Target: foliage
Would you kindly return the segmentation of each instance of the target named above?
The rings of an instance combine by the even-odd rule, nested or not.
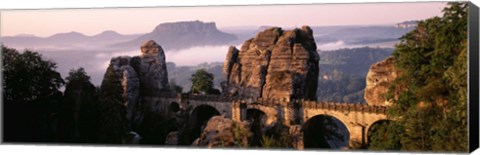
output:
[[[83,67],[81,67],[79,68],[75,70],[76,69],[71,69],[68,76],[65,79],[65,80],[67,84],[73,81],[78,81],[89,82],[90,80],[90,75],[89,77]]]
[[[448,3],[448,7],[443,10],[443,17],[434,17],[418,23],[417,28],[403,36],[394,53],[395,63],[401,74],[395,81],[388,93],[386,97],[396,103],[389,109],[389,116],[401,126],[402,130],[399,141],[402,146],[398,149],[407,150],[459,151],[466,151],[468,147],[467,116],[467,82],[467,11],[467,2],[458,2],[456,3]],[[391,148],[383,144],[377,143],[378,145],[374,148],[382,148],[389,149]],[[396,126],[388,125],[389,128],[399,128]],[[392,132],[388,132],[388,134],[399,134]]]
[[[369,129],[368,133],[372,133],[376,135],[377,136],[370,136],[369,134],[368,140],[369,144],[368,149],[371,150],[391,150],[400,149],[401,147],[399,134],[400,136],[402,131],[402,126],[396,122],[392,121],[382,121],[381,123],[375,124]]]
[[[193,93],[212,94],[220,94],[220,92],[219,90],[214,88],[214,83],[213,85],[214,78],[213,74],[209,73],[203,69],[199,69],[193,74],[190,80],[192,83],[191,92]]]
[[[213,82],[216,89],[220,88],[220,83],[224,80],[222,77],[223,62],[202,63],[195,66],[177,66],[172,62],[167,62],[167,69],[169,73],[168,75],[169,79],[174,79],[177,85],[181,86],[185,92],[190,92],[190,91],[192,84],[190,79],[193,74],[199,69],[200,69],[204,68],[206,72],[212,73],[214,76],[214,80]]]
[[[93,142],[96,138],[92,135],[95,135],[96,121],[98,115],[97,110],[96,104],[98,99],[98,89],[90,82],[90,78],[82,67],[77,69],[73,69],[69,72],[69,76],[66,77],[67,84],[63,98],[62,104],[60,107],[58,122],[58,133],[60,142]]]
[[[393,49],[387,48],[376,48],[362,47],[360,48],[342,49],[320,52],[320,60],[319,65],[320,67],[318,84],[317,89],[317,96],[319,100],[327,102],[335,102],[358,103],[367,103],[364,99],[364,90],[366,85],[365,78],[369,70],[371,65],[386,58],[392,54]]]
[[[340,79],[333,79],[329,80],[319,79],[319,82],[317,92],[317,96],[320,101],[331,102],[354,103],[365,103],[364,96],[364,91],[366,84],[365,77],[361,77],[351,76],[342,75]]]
[[[3,77],[2,81],[4,93],[3,95],[5,103],[33,103],[37,101],[45,99],[61,92],[58,89],[64,84],[64,82],[60,75],[56,70],[56,63],[48,60],[44,60],[39,53],[27,50],[20,54],[17,50],[2,46],[3,55],[2,56],[3,66],[2,71]]]
[[[98,142],[103,143],[121,143],[123,136],[127,130],[125,113],[127,113],[124,104],[123,106],[124,100],[122,94],[122,87],[120,81],[119,75],[116,74],[111,65],[107,68],[101,87],[99,97],[99,102],[98,106],[99,114]]]
[[[278,137],[277,137],[273,135],[269,136],[265,134],[262,134],[261,144],[263,148],[280,148],[284,149],[289,148],[293,148],[293,144],[292,146],[293,141],[292,138],[287,131],[282,131]]]
[[[371,65],[375,63],[384,59],[392,54],[393,49],[389,48],[377,48],[361,47],[359,48],[351,48],[341,49],[329,51],[324,51],[319,53],[320,58],[319,65],[320,69],[319,74],[322,77],[326,75],[329,76],[329,79],[336,79],[341,78],[341,74],[348,74],[352,76],[365,77]]]
[[[249,146],[248,142],[248,138],[253,135],[252,134],[249,129],[244,127],[245,126],[239,123],[241,122],[234,122],[233,127],[233,131],[234,145],[238,147],[243,147],[245,148]]]
[[[53,61],[45,60],[39,53],[29,50],[25,50],[22,54],[14,49],[6,47],[2,45],[2,59],[3,65],[2,70],[3,108],[6,109],[3,116],[4,120],[4,141],[18,141],[25,142],[54,141],[54,124],[56,108],[60,102],[62,93],[58,89],[65,83],[56,69],[56,65]]]

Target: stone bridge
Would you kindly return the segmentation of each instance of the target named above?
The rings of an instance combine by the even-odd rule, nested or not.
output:
[[[207,114],[207,118],[203,118],[200,122],[205,123],[208,119],[214,115],[223,115],[236,121],[249,120],[253,118],[256,113],[260,113],[266,116],[261,121],[266,125],[272,125],[276,123],[281,123],[286,126],[290,127],[290,131],[302,135],[301,137],[309,132],[319,132],[313,129],[308,129],[312,124],[319,123],[317,120],[322,117],[329,117],[338,120],[346,129],[349,135],[346,140],[348,148],[360,148],[368,143],[367,139],[369,130],[375,123],[388,120],[386,113],[388,107],[382,106],[370,106],[365,104],[345,103],[322,102],[303,100],[271,99],[265,99],[261,98],[255,99],[244,99],[240,100],[227,98],[222,96],[194,95],[158,94],[155,96],[144,98],[151,101],[149,103],[158,103],[159,109],[167,109],[166,105],[171,106],[176,103],[180,108],[189,109],[189,115],[194,116],[199,116]],[[297,145],[297,149],[303,149],[304,143],[307,137],[301,139]],[[168,113],[168,110],[163,111]]]

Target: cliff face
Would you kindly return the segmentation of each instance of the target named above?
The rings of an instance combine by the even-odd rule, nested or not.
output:
[[[167,90],[168,78],[166,67],[165,57],[163,49],[157,44],[151,40],[142,44],[141,49],[141,56],[127,57],[129,56],[112,58],[110,64],[120,78],[123,89],[123,95],[126,101],[124,105],[127,109],[127,119],[132,122],[139,119],[139,115],[134,114],[137,103],[142,95],[150,95],[151,93],[163,91]]]
[[[364,96],[366,101],[368,105],[387,106],[392,103],[385,99],[385,95],[392,83],[398,75],[398,73],[394,65],[394,61],[393,57],[389,57],[382,61],[376,63],[371,66],[367,75],[366,80],[366,86]]]
[[[278,27],[270,28],[262,32],[258,33],[255,37],[245,41],[240,50],[234,47],[230,47],[224,64],[223,71],[225,81],[223,82],[222,86],[223,92],[230,96],[245,98],[246,97],[254,97],[286,99],[296,98],[311,99],[316,99],[316,94],[319,68],[318,65],[319,57],[316,51],[316,45],[313,37],[311,27],[305,26],[299,29],[285,31]]]

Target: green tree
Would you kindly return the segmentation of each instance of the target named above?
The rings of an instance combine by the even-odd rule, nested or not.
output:
[[[395,103],[389,110],[389,116],[398,123],[401,127],[389,125],[388,128],[401,128],[402,130],[399,135],[395,132],[390,132],[387,134],[397,134],[401,145],[398,149],[407,150],[459,151],[465,151],[468,149],[467,114],[467,83],[467,60],[467,3],[463,2],[456,2],[447,4],[449,5],[443,10],[443,17],[435,17],[419,22],[416,28],[401,38],[401,42],[397,46],[393,55],[395,59],[395,65],[399,69],[400,75],[395,81],[387,94],[387,98],[391,100]],[[389,148],[379,143],[375,148]]]
[[[83,67],[81,67],[77,69],[71,69],[68,76],[65,79],[65,80],[67,84],[73,81],[90,82],[90,75],[89,77]]]
[[[126,111],[124,104],[124,99],[122,95],[123,89],[120,81],[119,74],[118,76],[111,65],[107,69],[102,82],[100,90],[98,108],[99,112],[98,125],[98,142],[103,143],[117,144],[122,143],[123,137],[126,132],[128,128],[127,126]]]
[[[50,117],[57,112],[56,108],[60,102],[62,94],[58,89],[65,83],[56,69],[56,63],[44,59],[39,53],[28,50],[21,53],[14,49],[6,47],[2,45],[2,63],[3,61],[2,73],[3,79],[2,79],[4,114],[4,141],[14,141],[21,142],[34,141],[38,142],[43,141],[53,141],[53,137],[54,117]]]
[[[90,82],[90,78],[87,74],[83,68],[79,68],[70,70],[69,74],[66,78],[67,83],[63,99],[63,103],[59,112],[58,128],[59,136],[61,142],[93,142],[95,137],[91,136],[95,134],[94,130],[96,127],[96,118],[97,114],[95,105],[97,102],[97,90],[94,85]]]
[[[190,80],[192,83],[191,92],[193,93],[212,94],[220,94],[220,92],[219,90],[214,88],[214,83],[213,85],[214,78],[213,74],[209,73],[203,69],[199,69],[193,74]]]

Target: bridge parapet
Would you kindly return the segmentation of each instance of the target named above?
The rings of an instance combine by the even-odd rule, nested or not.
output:
[[[186,94],[182,94],[181,98],[184,100],[191,100],[204,101],[221,102],[228,102],[232,101],[232,99],[222,95],[204,95]]]
[[[386,114],[388,107],[384,106],[373,106],[364,104],[352,103],[345,103],[327,102],[323,102],[307,101],[305,102],[301,102],[302,107],[306,109],[324,109],[337,111],[346,112],[354,111],[356,112],[367,113]]]
[[[253,104],[260,104],[266,106],[276,106],[296,108],[311,109],[324,109],[337,111],[348,112],[352,111],[356,112],[369,113],[386,114],[388,107],[384,106],[375,106],[357,103],[346,103],[330,102],[326,102],[311,100],[296,99],[292,100],[271,98],[270,99],[262,98],[258,98],[254,99],[249,99],[235,100],[240,103]]]

